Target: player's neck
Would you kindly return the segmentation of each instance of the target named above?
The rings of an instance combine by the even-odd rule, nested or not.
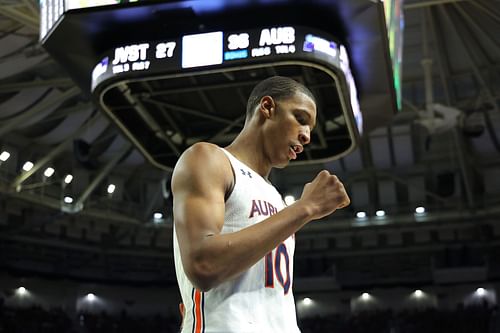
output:
[[[227,150],[242,162],[247,165],[256,172],[260,174],[263,178],[267,179],[272,168],[271,164],[266,160],[264,152],[262,148],[263,144],[262,139],[257,135],[253,135],[249,133],[250,131],[243,130],[230,145],[226,147]]]

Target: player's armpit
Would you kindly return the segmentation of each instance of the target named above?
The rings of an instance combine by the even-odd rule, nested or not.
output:
[[[177,237],[184,269],[193,284],[200,289],[206,289],[214,278],[217,268],[211,266],[211,260],[206,256],[213,256],[207,248],[209,238],[220,233],[224,223],[225,203],[224,199],[226,191],[232,186],[233,176],[229,161],[222,151],[216,146],[206,143],[199,143],[188,149],[181,157],[177,164],[172,177],[172,187],[174,203],[174,219]]]

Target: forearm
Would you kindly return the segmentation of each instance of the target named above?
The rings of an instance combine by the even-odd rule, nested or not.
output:
[[[192,277],[202,290],[210,289],[238,275],[247,270],[286,239],[297,231],[311,219],[311,214],[305,209],[306,205],[297,202],[261,222],[234,233],[220,234],[205,236],[197,248],[192,254],[191,260],[192,264]]]

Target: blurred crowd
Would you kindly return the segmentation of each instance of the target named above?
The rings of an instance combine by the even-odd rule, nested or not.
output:
[[[312,317],[300,320],[299,325],[303,333],[329,332],[348,333],[463,333],[495,333],[500,332],[500,315],[496,307],[477,306],[473,307],[459,307],[453,311],[433,309],[427,309],[410,311],[406,310],[395,313],[389,310],[369,311],[351,315],[332,315],[325,317]],[[174,314],[170,315],[132,316],[124,312],[118,315],[111,315],[104,312],[99,314],[79,313],[75,316],[71,316],[60,309],[46,310],[38,306],[33,306],[26,308],[14,308],[6,306],[0,302],[0,333],[112,333],[116,332],[125,333],[133,332],[166,333],[179,333],[180,317]]]

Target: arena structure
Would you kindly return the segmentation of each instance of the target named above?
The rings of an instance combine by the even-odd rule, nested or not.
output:
[[[297,234],[294,289],[303,332],[314,331],[318,315],[331,331],[352,328],[352,320],[375,323],[370,332],[389,332],[387,323],[433,322],[434,315],[458,323],[463,318],[462,330],[475,321],[495,326],[500,252],[500,110],[500,11],[496,0],[314,1],[136,1],[0,1],[0,281],[4,312],[49,313],[50,307],[63,307],[66,318],[77,325],[83,312],[88,322],[104,310],[118,318],[123,310],[138,316],[164,315],[164,327],[176,328],[178,296],[172,257],[172,222],[169,183],[173,164],[183,150],[202,139],[223,145],[231,141],[243,124],[246,99],[255,82],[275,74],[290,76],[311,87],[320,100],[318,127],[302,159],[285,170],[273,172],[271,178],[289,202],[299,197],[304,184],[325,167],[344,181],[353,204],[323,221],[311,224]],[[211,62],[190,55],[199,53],[213,54]],[[395,317],[387,311],[409,311]],[[159,324],[151,330],[169,331]],[[211,53],[210,44],[222,45]],[[247,16],[256,20],[234,19]]]

